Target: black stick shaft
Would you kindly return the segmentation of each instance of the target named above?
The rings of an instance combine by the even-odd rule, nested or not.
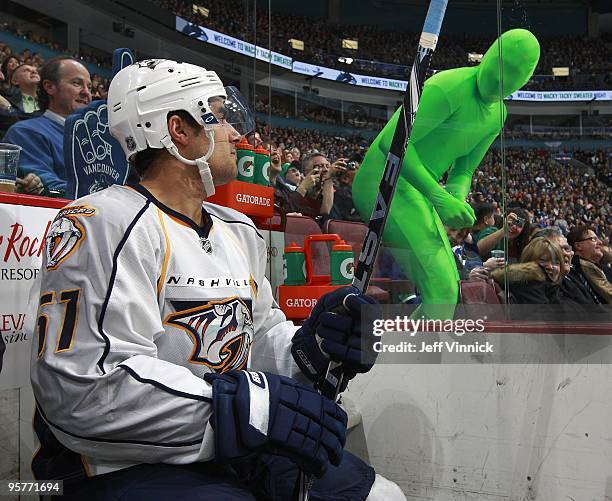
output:
[[[352,284],[362,293],[366,292],[372,273],[397,183],[418,108],[427,71],[438,39],[448,0],[431,0],[421,36],[416,57],[412,67],[410,79],[403,99],[402,112],[397,123],[381,180],[375,204],[369,221],[368,232],[358,259],[358,264]],[[341,364],[331,361],[328,367],[326,375],[319,389],[320,393],[336,402],[344,377]],[[308,501],[312,478],[301,471],[294,490],[294,499],[301,501]]]

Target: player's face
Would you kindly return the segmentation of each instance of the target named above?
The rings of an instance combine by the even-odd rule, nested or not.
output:
[[[220,185],[225,184],[235,179],[237,175],[237,166],[236,145],[241,141],[241,136],[230,124],[225,123],[214,126],[214,148],[213,153],[209,160],[211,171],[215,185]],[[209,144],[206,134],[202,133],[203,138],[205,138],[203,146],[206,148],[201,155],[207,154]]]

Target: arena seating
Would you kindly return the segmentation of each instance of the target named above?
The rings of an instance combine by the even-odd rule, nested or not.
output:
[[[328,22],[327,19],[306,17],[278,12],[273,9],[271,13],[272,39],[272,50],[319,65],[395,78],[407,78],[411,62],[406,57],[409,48],[416,47],[419,34],[387,29],[377,25],[346,25]],[[612,55],[609,48],[599,40],[574,35],[570,37],[562,33],[555,37],[541,37],[542,55],[535,75],[552,75],[552,67],[567,67],[576,72],[575,77],[535,79],[529,84],[531,88],[540,90],[580,88],[584,89],[612,84],[612,76],[609,71],[612,63]],[[245,11],[243,3],[237,0],[209,0],[206,4],[208,11],[206,18],[193,9],[193,4],[176,0],[154,0],[161,6],[193,23],[245,40],[253,39],[253,22],[256,23],[257,43],[268,46],[268,16],[265,3],[257,8],[257,16]],[[447,34],[440,40],[432,66],[438,70],[473,64],[468,61],[467,53],[483,53],[491,43],[491,37],[479,36],[452,36]],[[358,50],[342,49],[341,41],[345,38],[359,39]],[[294,50],[288,41],[294,37],[304,41],[304,50]],[[342,56],[351,58],[352,64],[344,65],[337,60]],[[250,15],[252,22],[245,22]]]

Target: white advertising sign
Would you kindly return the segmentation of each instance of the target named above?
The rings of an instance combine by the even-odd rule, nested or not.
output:
[[[196,39],[251,57],[256,54],[257,59],[268,62],[271,57],[271,63],[289,70],[293,72],[353,85],[405,92],[407,85],[407,81],[379,77],[348,72],[295,60],[290,57],[249,43],[204,27],[195,25],[178,16],[176,16],[176,30]],[[518,91],[509,96],[506,100],[548,102],[612,100],[612,90],[610,91]]]
[[[31,335],[25,332],[25,325],[28,320],[26,314],[30,290],[37,278],[41,267],[44,248],[44,237],[58,209],[23,206],[0,203],[0,333],[6,345],[0,377],[0,390],[19,388],[30,384],[30,351],[32,340]]]
[[[571,101],[607,101],[612,100],[612,91],[596,90],[598,91],[518,91],[510,95],[506,100],[550,102]]]
[[[358,86],[363,86],[405,92],[407,83],[406,81],[363,75],[356,73],[351,73],[321,66],[314,65],[299,61],[294,61],[292,71],[298,73],[314,76],[315,75],[320,78],[331,80]]]
[[[252,58],[256,54],[257,59],[268,62],[271,57],[271,64],[291,70],[292,64],[292,58],[267,49],[215,31],[201,26],[197,26],[192,24],[180,17],[176,17],[176,30],[196,39],[243,54]]]

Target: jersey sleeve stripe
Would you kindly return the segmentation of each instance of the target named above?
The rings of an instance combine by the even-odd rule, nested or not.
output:
[[[120,364],[116,367],[123,369],[131,375],[135,379],[140,382],[153,385],[154,386],[173,395],[185,398],[207,402],[212,402],[212,398],[207,397],[202,395],[197,395],[176,390],[169,387],[163,384],[158,381],[143,377],[136,373],[133,368],[122,364]]]
[[[110,351],[110,340],[104,332],[103,326],[106,312],[111,295],[117,271],[118,259],[120,253],[128,239],[133,229],[142,216],[147,210],[150,204],[148,199],[145,204],[137,214],[127,228],[123,237],[119,243],[113,255],[113,265],[105,299],[103,304],[98,322],[98,331],[100,335],[104,340],[105,346],[103,353],[97,364],[103,375],[107,373],[104,368],[104,362]]]
[[[42,409],[41,406],[36,403],[36,407],[40,413],[41,416],[48,425],[69,436],[84,440],[107,443],[128,444],[162,447],[169,447],[173,448],[198,446],[201,445],[201,440],[198,440],[186,442],[177,442],[169,443],[145,441],[141,441],[120,439],[111,439],[96,437],[78,435],[65,429],[49,420]]]

